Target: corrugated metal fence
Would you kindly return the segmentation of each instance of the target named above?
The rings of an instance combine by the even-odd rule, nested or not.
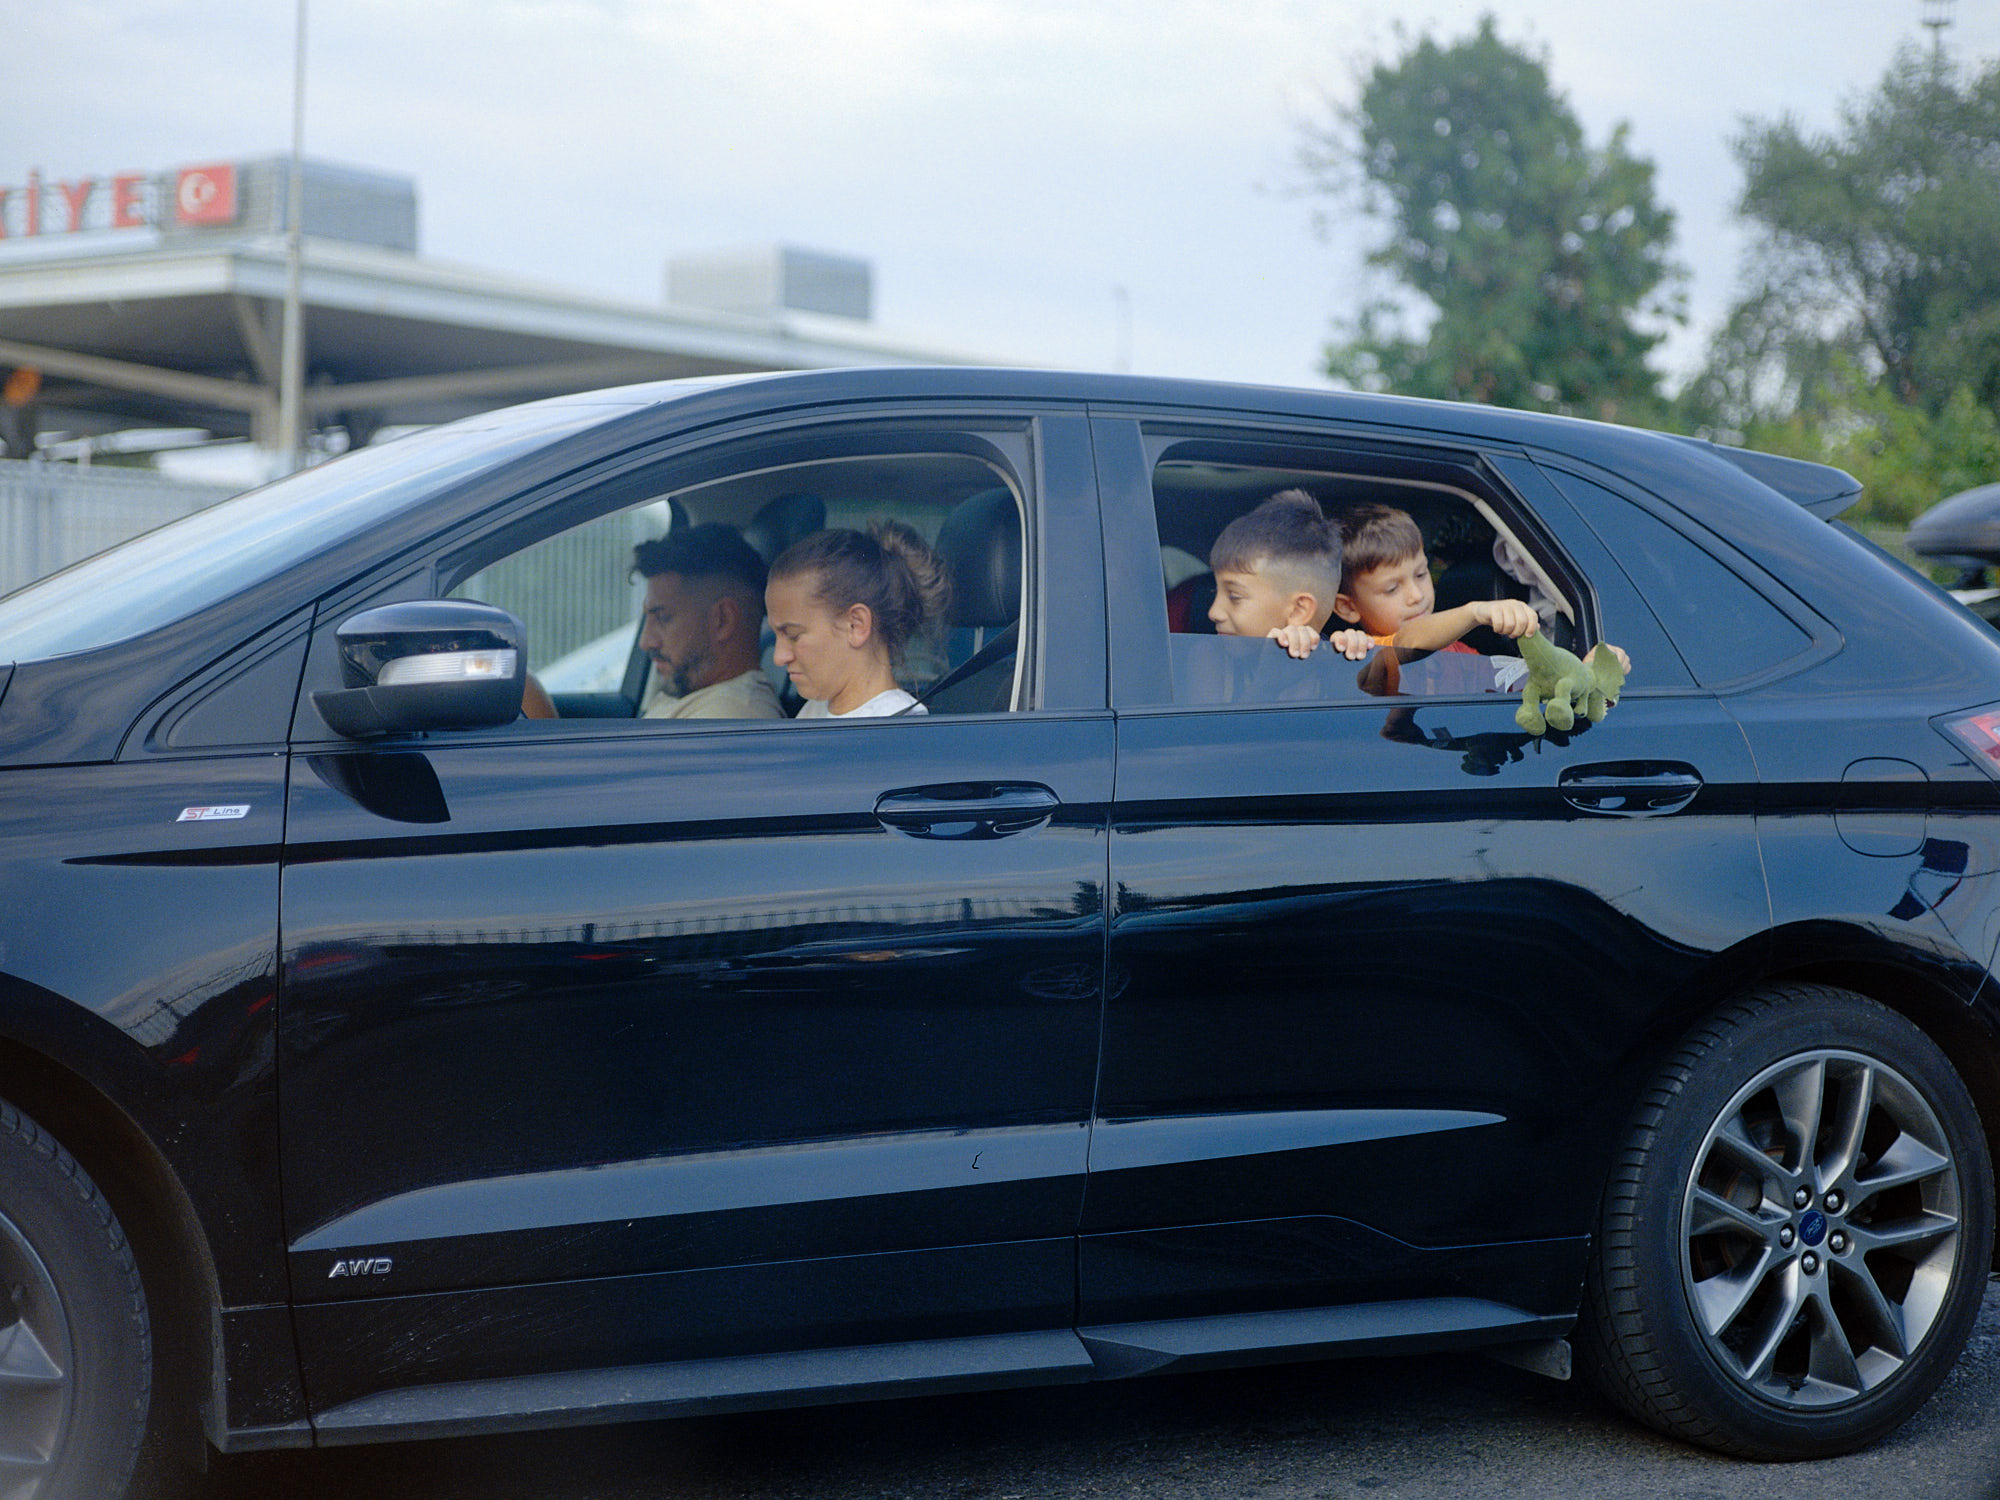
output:
[[[0,594],[174,519],[217,502],[238,491],[233,487],[180,482],[146,471],[29,461],[0,460]]]
[[[505,608],[528,624],[530,666],[536,670],[608,633],[624,627],[628,634],[642,607],[645,583],[631,576],[634,543],[663,534],[667,523],[664,508],[651,506],[598,518],[536,544],[477,573],[453,591],[457,595]]]

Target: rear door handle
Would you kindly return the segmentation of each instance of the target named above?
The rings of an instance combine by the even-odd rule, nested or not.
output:
[[[1610,816],[1637,817],[1656,816],[1677,812],[1691,803],[1705,782],[1694,767],[1680,763],[1640,762],[1608,762],[1568,768],[1559,775],[1559,792],[1567,803],[1583,811]]]
[[[884,826],[918,837],[937,839],[990,839],[1028,831],[1047,823],[1061,802],[1050,788],[1034,783],[969,783],[902,789],[883,794],[875,803],[875,815]]]

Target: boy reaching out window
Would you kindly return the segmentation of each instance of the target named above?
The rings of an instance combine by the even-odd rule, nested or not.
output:
[[[1441,650],[1473,654],[1460,638],[1482,624],[1505,638],[1516,639],[1539,630],[1539,617],[1525,602],[1509,598],[1473,601],[1442,612],[1435,612],[1435,592],[1421,532],[1407,512],[1386,505],[1364,503],[1342,514],[1343,578],[1334,606],[1335,613],[1367,634],[1373,645],[1392,645],[1413,650]]]
[[[1435,611],[1435,593],[1421,532],[1407,512],[1381,504],[1360,504],[1342,513],[1342,580],[1334,602],[1334,615],[1358,628],[1343,634],[1365,636],[1371,647],[1392,645],[1403,650],[1477,654],[1461,638],[1481,625],[1504,637],[1515,640],[1539,632],[1539,619],[1532,606],[1512,598],[1477,600],[1443,611]],[[1518,657],[1495,657],[1493,687],[1504,692],[1516,686],[1527,671]],[[1293,656],[1303,658],[1317,645],[1317,639],[1288,629],[1276,634]],[[1629,674],[1631,661],[1621,647],[1609,646]]]

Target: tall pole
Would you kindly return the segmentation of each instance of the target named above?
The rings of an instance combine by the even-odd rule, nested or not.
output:
[[[1922,25],[1931,31],[1933,39],[1933,66],[1941,71],[1943,62],[1943,35],[1953,22],[1953,10],[1954,0],[1924,0]]]
[[[302,173],[307,23],[307,0],[296,0],[295,61],[293,127],[286,196],[286,286],[282,320],[277,447],[274,466],[276,474],[289,474],[302,466],[301,413],[304,376],[304,342],[302,320]]]

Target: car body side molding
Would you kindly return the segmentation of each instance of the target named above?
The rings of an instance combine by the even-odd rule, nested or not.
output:
[[[1086,1382],[1155,1373],[1383,1352],[1413,1353],[1562,1338],[1575,1322],[1572,1316],[1539,1316],[1505,1304],[1473,1298],[1432,1298],[1138,1323],[772,1353],[420,1386],[371,1394],[321,1412],[313,1421],[318,1446],[333,1446],[567,1426],[872,1400],[895,1396]]]
[[[1506,1124],[1505,1115],[1487,1111],[1438,1108],[1382,1108],[1376,1107],[1181,1115],[1134,1119],[1105,1118],[1096,1123],[1090,1150],[1090,1170],[1099,1173],[1321,1148]]]
[[[1078,1332],[1095,1365],[1097,1378],[1120,1378],[1157,1373],[1379,1353],[1415,1353],[1564,1336],[1576,1320],[1570,1315],[1541,1316],[1503,1303],[1476,1298],[1441,1297],[1233,1314],[1081,1328]]]
[[[424,1386],[373,1394],[337,1406],[315,1417],[316,1440],[323,1446],[519,1430],[524,1423],[545,1427],[623,1422],[669,1415],[694,1415],[870,1400],[893,1396],[1078,1382],[1092,1378],[1093,1364],[1073,1330],[1053,1330],[751,1355]]]

